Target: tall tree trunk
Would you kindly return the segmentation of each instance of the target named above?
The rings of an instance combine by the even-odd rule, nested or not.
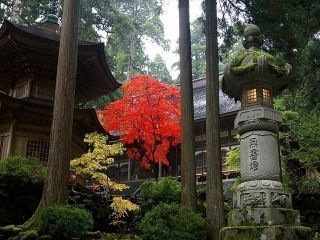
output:
[[[222,171],[220,141],[219,110],[219,72],[218,67],[219,61],[218,54],[217,31],[217,19],[216,0],[205,0],[206,20],[206,41],[207,45],[206,50],[206,76],[207,95],[206,108],[206,125],[207,147],[207,180],[206,201],[207,205],[206,210],[206,216],[209,227],[209,240],[215,240],[219,239],[219,232],[223,225],[223,201],[222,178]]]
[[[194,121],[193,99],[192,84],[192,73],[191,50],[190,28],[189,13],[189,0],[179,0],[179,42],[180,64],[180,76],[181,98],[181,111],[182,133],[181,156],[181,174],[182,190],[181,201],[182,205],[196,211],[196,174],[195,151]]]
[[[134,31],[131,36],[131,39],[129,49],[129,55],[128,64],[127,81],[129,81],[130,80],[134,72],[134,64],[133,60],[134,48],[136,35],[136,31]]]
[[[19,24],[21,13],[22,15],[22,0],[14,0],[12,4],[12,10],[10,18],[11,21],[17,24],[18,22]]]
[[[78,30],[79,14],[80,0],[73,0],[71,1],[64,1],[64,9],[62,27],[60,41],[59,55],[57,71],[55,94],[53,114],[53,119],[51,129],[50,145],[47,178],[42,198],[44,206],[47,206],[55,204],[66,204],[68,197],[68,185],[70,162],[70,154],[72,133],[74,104],[77,66],[78,38]]]

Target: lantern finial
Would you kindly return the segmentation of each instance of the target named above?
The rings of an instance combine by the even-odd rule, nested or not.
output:
[[[51,2],[49,4],[49,10],[47,16],[42,20],[42,24],[44,22],[49,22],[58,24],[58,18],[57,14],[58,10],[58,0],[51,0]]]
[[[253,24],[250,24],[245,28],[244,33],[244,38],[243,44],[244,48],[249,49],[257,49],[261,48],[263,41],[261,35],[261,33],[259,27]]]
[[[49,5],[49,14],[56,15],[57,15],[58,3],[58,1],[56,0],[52,0]]]

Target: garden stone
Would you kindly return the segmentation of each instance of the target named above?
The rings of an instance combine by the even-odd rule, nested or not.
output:
[[[23,232],[23,228],[17,227],[17,226],[13,228],[12,231],[14,234],[17,234],[21,232],[22,230]]]
[[[9,226],[0,227],[0,234],[6,235],[9,236],[7,235],[11,235],[13,234],[13,230],[15,227],[15,225],[7,225]]]
[[[88,232],[84,235],[82,239],[100,239],[101,237],[101,232],[99,231],[95,231],[97,232]]]
[[[17,236],[12,236],[14,237],[10,237],[9,239],[6,240],[19,240],[21,239]]]
[[[51,235],[43,235],[39,237],[38,240],[52,240],[53,239]]]

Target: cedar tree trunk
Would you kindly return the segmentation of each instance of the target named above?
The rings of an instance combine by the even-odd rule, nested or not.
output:
[[[207,71],[206,84],[207,88],[206,121],[207,153],[207,176],[206,199],[207,206],[206,209],[206,216],[209,227],[209,240],[215,240],[219,239],[219,232],[223,225],[223,205],[222,176],[222,169],[220,147],[219,107],[219,75],[218,66],[219,62],[218,55],[217,30],[217,21],[216,0],[205,0],[206,18],[206,65]]]
[[[76,79],[77,67],[78,37],[78,30],[79,14],[80,0],[64,1],[64,10],[63,14],[58,63],[57,72],[55,94],[52,125],[51,130],[47,179],[45,185],[42,200],[45,207],[57,204],[66,204],[68,199],[68,184],[70,164],[70,156],[72,132],[74,105]]]
[[[180,75],[181,97],[181,113],[182,133],[181,156],[181,174],[182,190],[181,201],[182,205],[196,211],[196,174],[195,151],[194,121],[192,78],[191,46],[189,14],[189,0],[179,0],[179,43],[180,65]]]

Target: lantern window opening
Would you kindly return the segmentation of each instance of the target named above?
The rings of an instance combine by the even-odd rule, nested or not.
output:
[[[257,89],[249,89],[248,91],[247,89],[246,99],[247,103],[252,103],[257,102]]]
[[[266,89],[263,88],[263,102],[268,103],[272,102],[271,101],[271,95],[270,90]]]

